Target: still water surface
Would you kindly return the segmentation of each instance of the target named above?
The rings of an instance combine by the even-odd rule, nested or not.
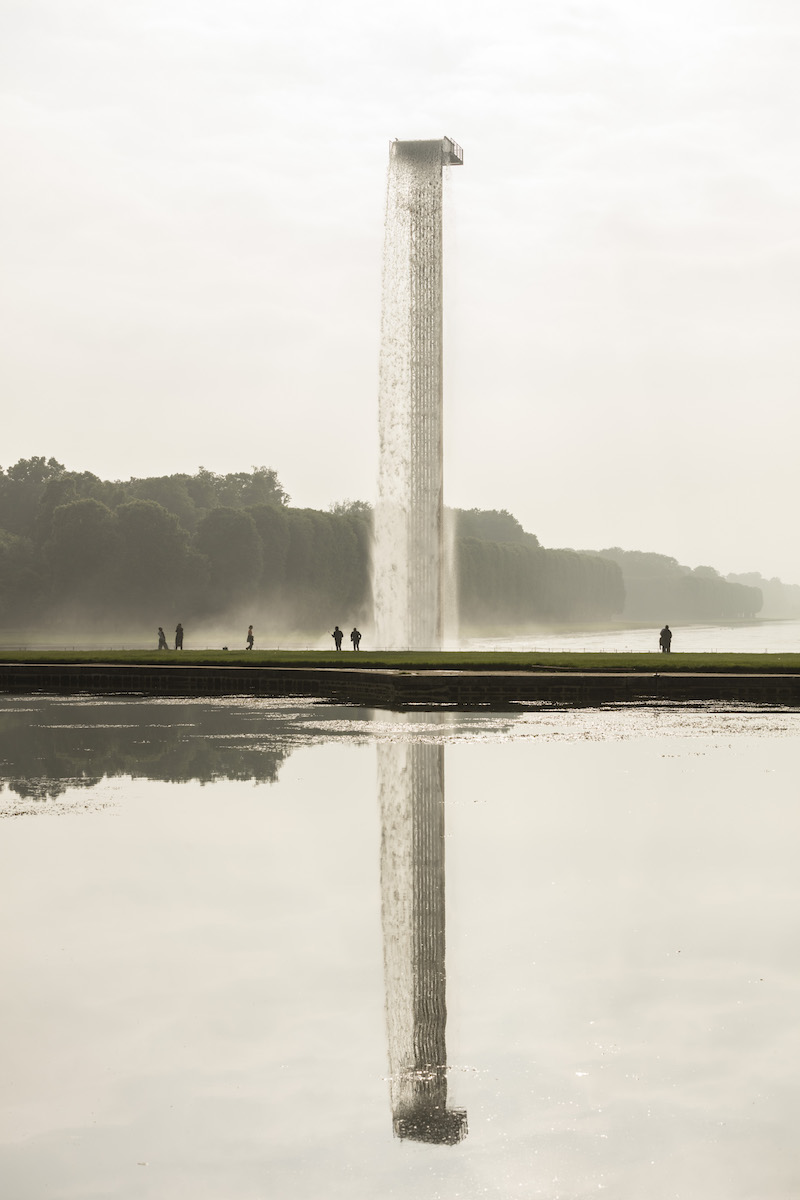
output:
[[[0,1010],[0,1188],[15,1200],[105,1197],[211,1200],[318,1197],[511,1197],[727,1200],[789,1200],[800,1194],[798,1064],[800,891],[797,788],[800,713],[669,708],[399,715],[301,702],[0,699],[0,858],[5,904],[0,949],[6,974]]]
[[[787,620],[736,622],[728,625],[704,624],[684,625],[671,623],[667,613],[665,620],[673,630],[672,651],[707,653],[800,653],[800,620]],[[520,651],[659,652],[659,627],[637,628],[611,630],[577,631],[559,633],[546,631],[536,635],[483,639],[467,639],[464,644],[467,649]]]

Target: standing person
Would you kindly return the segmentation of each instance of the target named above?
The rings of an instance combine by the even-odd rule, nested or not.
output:
[[[252,624],[248,626],[248,628],[246,640],[247,644],[247,649],[252,651],[254,643],[254,637],[253,626]]]
[[[162,627],[158,626],[158,650],[168,650],[168,646],[165,633]]]
[[[661,631],[659,638],[659,645],[662,652],[669,653],[671,649],[672,632],[667,624]]]
[[[333,637],[336,651],[340,651],[343,638],[343,633],[337,624],[331,636]]]
[[[175,650],[183,650],[183,642],[184,632],[182,624],[179,621],[175,631]]]
[[[350,639],[352,643],[354,651],[358,651],[360,647],[361,633],[354,627],[350,635]]]

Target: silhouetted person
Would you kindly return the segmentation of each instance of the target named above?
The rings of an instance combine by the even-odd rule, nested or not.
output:
[[[158,650],[168,650],[168,645],[165,633],[162,627],[158,627]]]
[[[336,651],[340,651],[343,638],[343,633],[337,624],[331,636],[333,637]]]
[[[352,647],[354,651],[358,651],[360,647],[361,633],[354,627],[350,635],[350,639],[352,643]]]
[[[671,649],[672,632],[667,624],[661,631],[659,638],[659,645],[662,652],[669,653]]]
[[[178,623],[175,632],[175,650],[183,650],[183,643],[184,631],[181,623]]]
[[[248,628],[246,640],[247,644],[247,650],[253,650],[254,640],[253,625],[251,624]]]

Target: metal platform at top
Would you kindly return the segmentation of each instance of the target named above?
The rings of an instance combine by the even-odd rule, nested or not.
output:
[[[451,139],[445,136],[442,142],[442,157],[443,165],[463,165],[463,151],[461,147]]]
[[[391,146],[391,154],[406,158],[414,158],[422,156],[434,162],[437,149],[441,150],[441,165],[463,165],[463,149],[452,139],[446,136],[441,139],[419,140],[409,139],[395,139]]]

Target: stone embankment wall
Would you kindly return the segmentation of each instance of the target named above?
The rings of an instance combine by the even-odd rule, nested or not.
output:
[[[119,693],[158,696],[227,696],[231,695],[312,697],[371,707],[400,708],[410,705],[501,706],[519,703],[541,703],[559,706],[592,706],[608,703],[693,702],[710,701],[800,706],[800,675],[774,674],[668,674],[577,672],[404,671],[319,668],[176,666],[105,664],[0,664],[0,693]]]

